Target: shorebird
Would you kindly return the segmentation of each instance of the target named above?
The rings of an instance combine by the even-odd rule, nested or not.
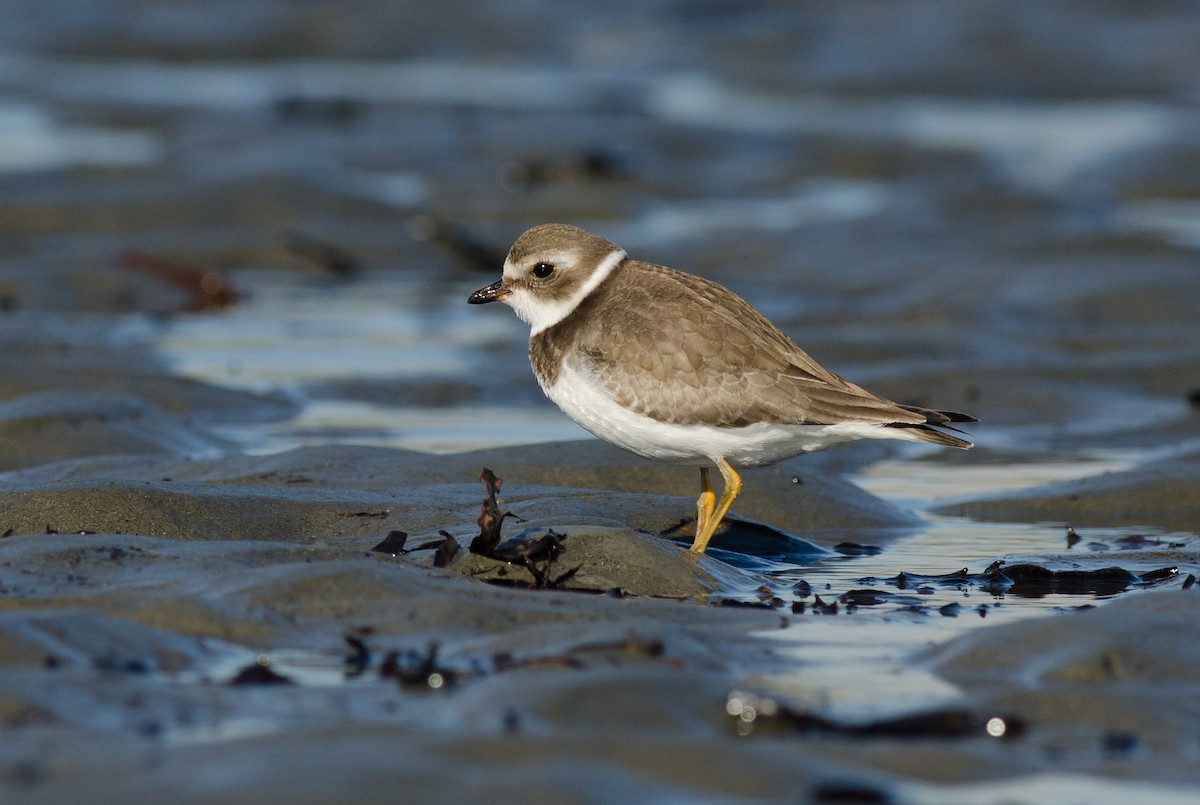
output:
[[[472,305],[502,300],[531,328],[529,352],[533,370],[544,393],[574,421],[603,440],[650,459],[699,467],[701,491],[697,503],[696,534],[690,550],[702,554],[742,487],[736,469],[763,465],[856,439],[900,439],[966,449],[972,444],[950,433],[956,424],[978,421],[969,415],[894,403],[826,370],[741,297],[715,282],[674,269],[633,259],[616,244],[577,227],[547,223],[522,233],[508,253],[501,279],[470,294]],[[725,481],[718,501],[711,484],[710,470],[715,467]]]

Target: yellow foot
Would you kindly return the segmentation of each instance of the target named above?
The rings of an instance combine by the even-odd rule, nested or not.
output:
[[[712,497],[713,493],[709,484],[707,468],[701,470],[702,491],[697,504],[698,515],[697,522],[697,534],[690,550],[697,553],[704,553],[710,540],[740,491],[742,483],[740,477],[724,459],[717,459],[716,464],[724,479],[724,486],[720,500],[713,511]]]
[[[697,503],[696,535],[703,532],[712,516],[715,507],[716,497],[712,489],[707,468],[700,468],[701,480],[701,491]]]

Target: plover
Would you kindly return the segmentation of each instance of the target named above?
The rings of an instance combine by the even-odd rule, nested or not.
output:
[[[531,327],[529,352],[533,371],[545,394],[576,422],[599,438],[646,458],[699,467],[701,492],[697,504],[696,536],[690,550],[702,554],[741,489],[737,468],[767,465],[789,457],[857,439],[903,439],[959,448],[971,448],[971,443],[938,429],[957,430],[950,424],[978,421],[969,415],[893,403],[825,369],[743,299],[717,283],[670,268],[632,259],[616,244],[574,226],[547,223],[528,230],[518,238],[507,255],[501,279],[472,293],[468,301],[474,305],[503,300]],[[724,488],[718,501],[708,476],[713,466],[723,475]]]

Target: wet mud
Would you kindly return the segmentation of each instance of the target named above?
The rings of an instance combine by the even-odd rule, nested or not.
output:
[[[1192,801],[1195,780],[1200,531],[1200,180],[1199,17],[1185,5],[1013,6],[983,15],[973,3],[851,3],[837,12],[615,3],[600,9],[388,5],[63,3],[9,10],[0,31],[0,794],[3,802],[328,802],[405,797],[425,802],[893,802]],[[552,219],[587,225],[636,253],[730,284],[827,366],[893,399],[977,414],[974,451],[952,454],[861,443],[744,472],[744,489],[706,556],[691,555],[697,472],[643,461],[591,439],[561,417],[529,376],[524,328],[504,310],[468,310],[464,303],[522,229]]]

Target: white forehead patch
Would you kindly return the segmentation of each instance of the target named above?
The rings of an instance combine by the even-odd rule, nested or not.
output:
[[[623,249],[614,249],[598,264],[584,283],[570,297],[563,299],[545,299],[523,285],[516,286],[501,300],[512,308],[521,320],[531,325],[531,337],[561,321],[574,310],[587,295],[609,276],[612,270],[628,256]],[[517,277],[521,272],[506,259],[503,274],[507,277]]]

